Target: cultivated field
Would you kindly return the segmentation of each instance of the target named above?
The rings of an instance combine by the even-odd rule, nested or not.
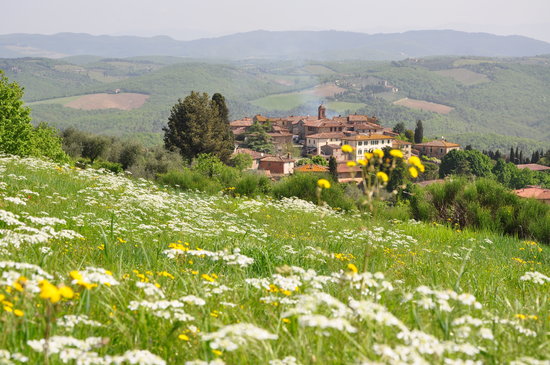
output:
[[[110,109],[129,110],[136,109],[142,106],[149,97],[149,95],[133,93],[125,93],[113,94],[100,93],[96,94],[84,95],[63,105],[74,109],[91,110]]]
[[[474,72],[467,69],[459,68],[450,69],[445,70],[433,71],[436,73],[443,76],[450,77],[459,82],[465,85],[474,85],[490,81],[486,75]]]
[[[404,98],[397,101],[393,102],[393,104],[403,106],[408,108],[417,109],[434,112],[441,114],[447,114],[451,112],[454,108],[444,105],[426,101],[407,98]]]
[[[93,170],[81,170],[37,160],[0,156],[0,312],[0,362],[38,364],[270,364],[546,364],[550,356],[550,277],[548,248],[533,242],[415,222],[375,221],[366,214],[338,212],[295,199],[279,201],[173,191],[143,180],[133,180]]]

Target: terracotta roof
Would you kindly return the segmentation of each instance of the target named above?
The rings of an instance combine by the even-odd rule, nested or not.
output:
[[[264,122],[268,120],[268,118],[259,114],[257,115],[253,118],[259,122]]]
[[[392,141],[392,145],[401,146],[405,146],[412,145],[412,143],[405,141],[396,139]]]
[[[282,162],[286,163],[290,162],[294,162],[295,160],[290,158],[286,158],[279,156],[269,156],[261,159],[261,161],[272,162]]]
[[[455,143],[448,142],[444,140],[436,140],[432,141],[423,143],[415,144],[415,148],[416,146],[431,147],[443,147],[447,148],[454,147],[460,147],[460,145]]]
[[[313,127],[344,127],[345,123],[338,121],[331,120],[327,119],[318,119],[320,120],[308,121],[304,122],[304,126]]]
[[[528,188],[514,190],[514,193],[520,197],[527,198],[533,198],[539,200],[546,200],[550,201],[550,189],[547,189],[539,187],[526,187]]]
[[[283,136],[287,137],[292,135],[293,134],[285,130],[278,130],[280,131],[276,131],[267,133],[268,135],[272,137]]]
[[[243,119],[230,122],[230,127],[234,128],[239,127],[248,127],[252,125],[253,123],[253,121],[249,118],[243,118]]]
[[[379,134],[373,134],[365,135],[359,134],[361,135],[357,135],[346,137],[344,137],[343,140],[373,140],[390,139],[394,139],[393,137]]]
[[[353,172],[354,173],[359,172],[361,171],[361,167],[357,165],[352,167],[347,166],[347,162],[342,162],[344,163],[338,163],[337,166],[337,173],[349,173]]]
[[[519,164],[515,166],[519,169],[523,169],[526,168],[533,171],[541,171],[550,170],[550,167],[538,164],[533,164]]]
[[[237,148],[233,154],[233,155],[240,154],[245,154],[249,155],[254,159],[260,159],[271,156],[271,155],[265,153],[259,152],[246,148]]]
[[[329,138],[327,139],[333,138],[337,138],[341,139],[341,138],[345,137],[344,133],[340,132],[326,132],[322,133],[319,133],[305,136],[307,137],[305,138],[322,139]]]
[[[328,167],[315,164],[308,164],[297,167],[294,168],[294,172],[326,172],[328,171]]]

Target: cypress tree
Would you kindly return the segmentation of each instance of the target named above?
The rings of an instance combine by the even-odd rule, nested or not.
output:
[[[513,147],[511,147],[508,159],[508,162],[514,163],[515,158],[514,153]]]
[[[333,179],[334,181],[338,181],[337,166],[337,162],[334,156],[331,156],[329,159],[329,163],[328,165],[329,169],[329,173]]]
[[[414,133],[414,142],[418,144],[418,143],[422,143],[423,139],[423,128],[422,121],[418,119]]]

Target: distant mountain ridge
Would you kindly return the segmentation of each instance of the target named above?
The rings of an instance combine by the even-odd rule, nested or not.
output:
[[[471,33],[449,30],[425,30],[386,34],[371,34],[337,31],[264,31],[261,30],[213,38],[208,38],[189,41],[178,41],[166,36],[158,36],[149,38],[133,36],[97,36],[80,33],[61,33],[52,35],[18,34],[0,35],[0,58],[43,57],[58,58],[79,55],[94,55],[104,57],[127,57],[157,55],[183,57],[202,59],[308,59],[331,60],[340,59],[393,60],[414,57],[424,57],[440,55],[461,55],[491,57],[518,57],[550,54],[550,43],[522,36],[501,36],[485,33]]]

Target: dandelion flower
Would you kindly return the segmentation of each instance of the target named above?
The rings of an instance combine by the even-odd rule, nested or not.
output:
[[[390,152],[390,155],[394,157],[401,158],[403,158],[403,152],[400,150],[396,149],[392,149]]]
[[[368,160],[364,159],[360,159],[357,161],[360,165],[365,166],[368,164]]]
[[[385,183],[387,183],[389,179],[388,175],[384,172],[381,171],[376,174],[377,178]]]
[[[373,155],[379,158],[382,158],[384,156],[384,152],[380,149],[376,149],[373,151]]]
[[[343,145],[342,148],[342,152],[347,153],[351,153],[353,151],[353,147],[349,145]]]
[[[324,179],[319,179],[317,183],[317,184],[320,188],[329,189],[331,186],[330,182],[328,180]]]
[[[417,178],[418,176],[418,171],[414,166],[410,166],[412,167],[409,167],[409,173],[412,178]]]
[[[348,167],[354,167],[358,164],[354,161],[349,161],[346,163]]]

